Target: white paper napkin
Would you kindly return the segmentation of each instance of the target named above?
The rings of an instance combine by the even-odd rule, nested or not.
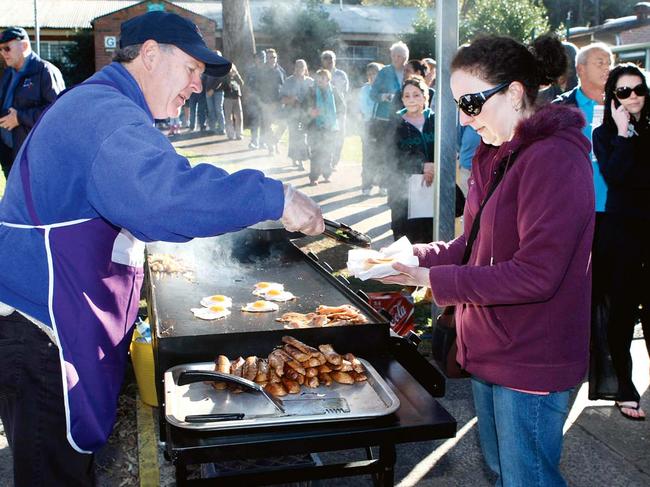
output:
[[[347,268],[353,276],[365,281],[372,278],[376,279],[399,274],[397,270],[393,269],[392,265],[397,262],[410,266],[419,266],[419,259],[413,255],[412,245],[407,237],[403,237],[398,240],[380,252],[375,250],[356,248],[349,251],[348,255]]]

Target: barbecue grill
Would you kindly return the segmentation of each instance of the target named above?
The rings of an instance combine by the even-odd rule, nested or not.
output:
[[[179,244],[157,243],[148,245],[148,253],[166,253],[181,258],[191,273],[171,276],[148,269],[146,274],[150,319],[152,326],[157,395],[161,408],[161,438],[166,444],[166,453],[176,467],[177,483],[182,486],[188,482],[186,466],[235,459],[249,459],[366,447],[369,459],[340,465],[319,465],[260,472],[229,473],[220,477],[220,485],[251,485],[368,474],[380,485],[392,485],[396,443],[453,437],[456,430],[456,421],[434,398],[444,395],[445,377],[417,352],[416,343],[392,333],[387,317],[371,308],[366,295],[354,291],[345,278],[334,276],[331,267],[312,254],[304,254],[290,239],[296,236],[281,229],[244,229],[236,233]],[[283,335],[290,335],[312,346],[328,343],[341,353],[352,352],[372,368],[370,384],[342,386],[337,389],[345,397],[345,388],[364,387],[391,407],[363,413],[350,404],[351,414],[340,414],[337,407],[331,415],[267,420],[258,423],[241,420],[254,407],[242,406],[248,410],[227,411],[229,415],[206,416],[205,424],[201,424],[202,415],[194,415],[192,410],[183,411],[188,398],[204,389],[206,395],[221,393],[198,381],[191,391],[175,383],[185,370],[208,370],[218,353],[232,358],[253,355],[264,357],[281,343]],[[289,329],[275,319],[284,312],[311,313],[320,304],[335,306],[346,304],[356,307],[367,319],[367,324]],[[258,281],[279,282],[299,298],[281,304],[279,313],[243,313],[240,305],[259,299],[250,293]],[[194,318],[189,308],[199,307],[200,298],[214,294],[228,295],[233,301],[232,314],[220,320],[204,321]],[[379,446],[378,458],[371,457],[372,446]],[[240,403],[246,405],[259,398],[246,398]],[[186,398],[176,401],[175,392]],[[192,417],[191,422],[184,422],[185,415]],[[221,405],[216,404],[214,412],[219,413]]]

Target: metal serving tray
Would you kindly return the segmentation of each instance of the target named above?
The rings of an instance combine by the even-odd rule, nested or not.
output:
[[[165,395],[165,417],[170,424],[182,428],[200,430],[218,430],[292,424],[297,423],[355,420],[384,416],[395,412],[400,406],[399,400],[389,386],[379,374],[366,360],[359,358],[366,369],[367,381],[348,385],[334,382],[329,386],[320,386],[314,389],[302,387],[300,393],[287,395],[281,398],[288,412],[284,414],[280,413],[273,404],[260,394],[247,392],[236,394],[226,390],[217,390],[205,382],[200,382],[179,386],[178,379],[182,372],[190,370],[199,370],[210,371],[214,370],[214,362],[208,362],[178,365],[167,370],[164,375]],[[291,412],[302,409],[298,404],[307,401],[316,401],[323,404],[323,411],[313,414],[295,414]],[[219,419],[204,422],[186,421],[187,416],[197,417],[203,415],[218,415]],[[339,407],[328,407],[328,404],[334,404]]]

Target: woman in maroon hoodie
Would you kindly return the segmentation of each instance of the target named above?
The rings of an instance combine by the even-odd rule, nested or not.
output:
[[[568,412],[570,391],[583,380],[587,368],[591,283],[590,254],[594,222],[594,200],[589,142],[581,133],[585,118],[575,109],[556,105],[536,106],[538,88],[563,73],[566,63],[561,44],[554,37],[542,36],[529,48],[507,37],[483,37],[460,49],[452,62],[451,90],[460,108],[460,124],[472,126],[483,139],[473,160],[462,235],[454,240],[413,246],[421,267],[393,266],[407,275],[384,279],[388,282],[429,286],[438,306],[455,305],[459,364],[471,374],[482,449],[489,467],[499,476],[498,485],[566,486],[559,469],[563,426]],[[474,220],[484,201],[478,233],[467,264],[460,265]],[[493,193],[487,198],[499,172],[504,175]]]

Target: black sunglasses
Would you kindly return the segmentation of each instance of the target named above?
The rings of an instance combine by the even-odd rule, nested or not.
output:
[[[468,116],[474,117],[480,114],[483,106],[488,99],[510,85],[510,82],[506,82],[500,84],[493,88],[477,93],[467,94],[460,96],[456,103],[460,109]]]
[[[620,100],[629,98],[633,92],[638,96],[648,96],[648,87],[641,83],[632,88],[630,87],[621,87],[614,89],[614,95]]]

